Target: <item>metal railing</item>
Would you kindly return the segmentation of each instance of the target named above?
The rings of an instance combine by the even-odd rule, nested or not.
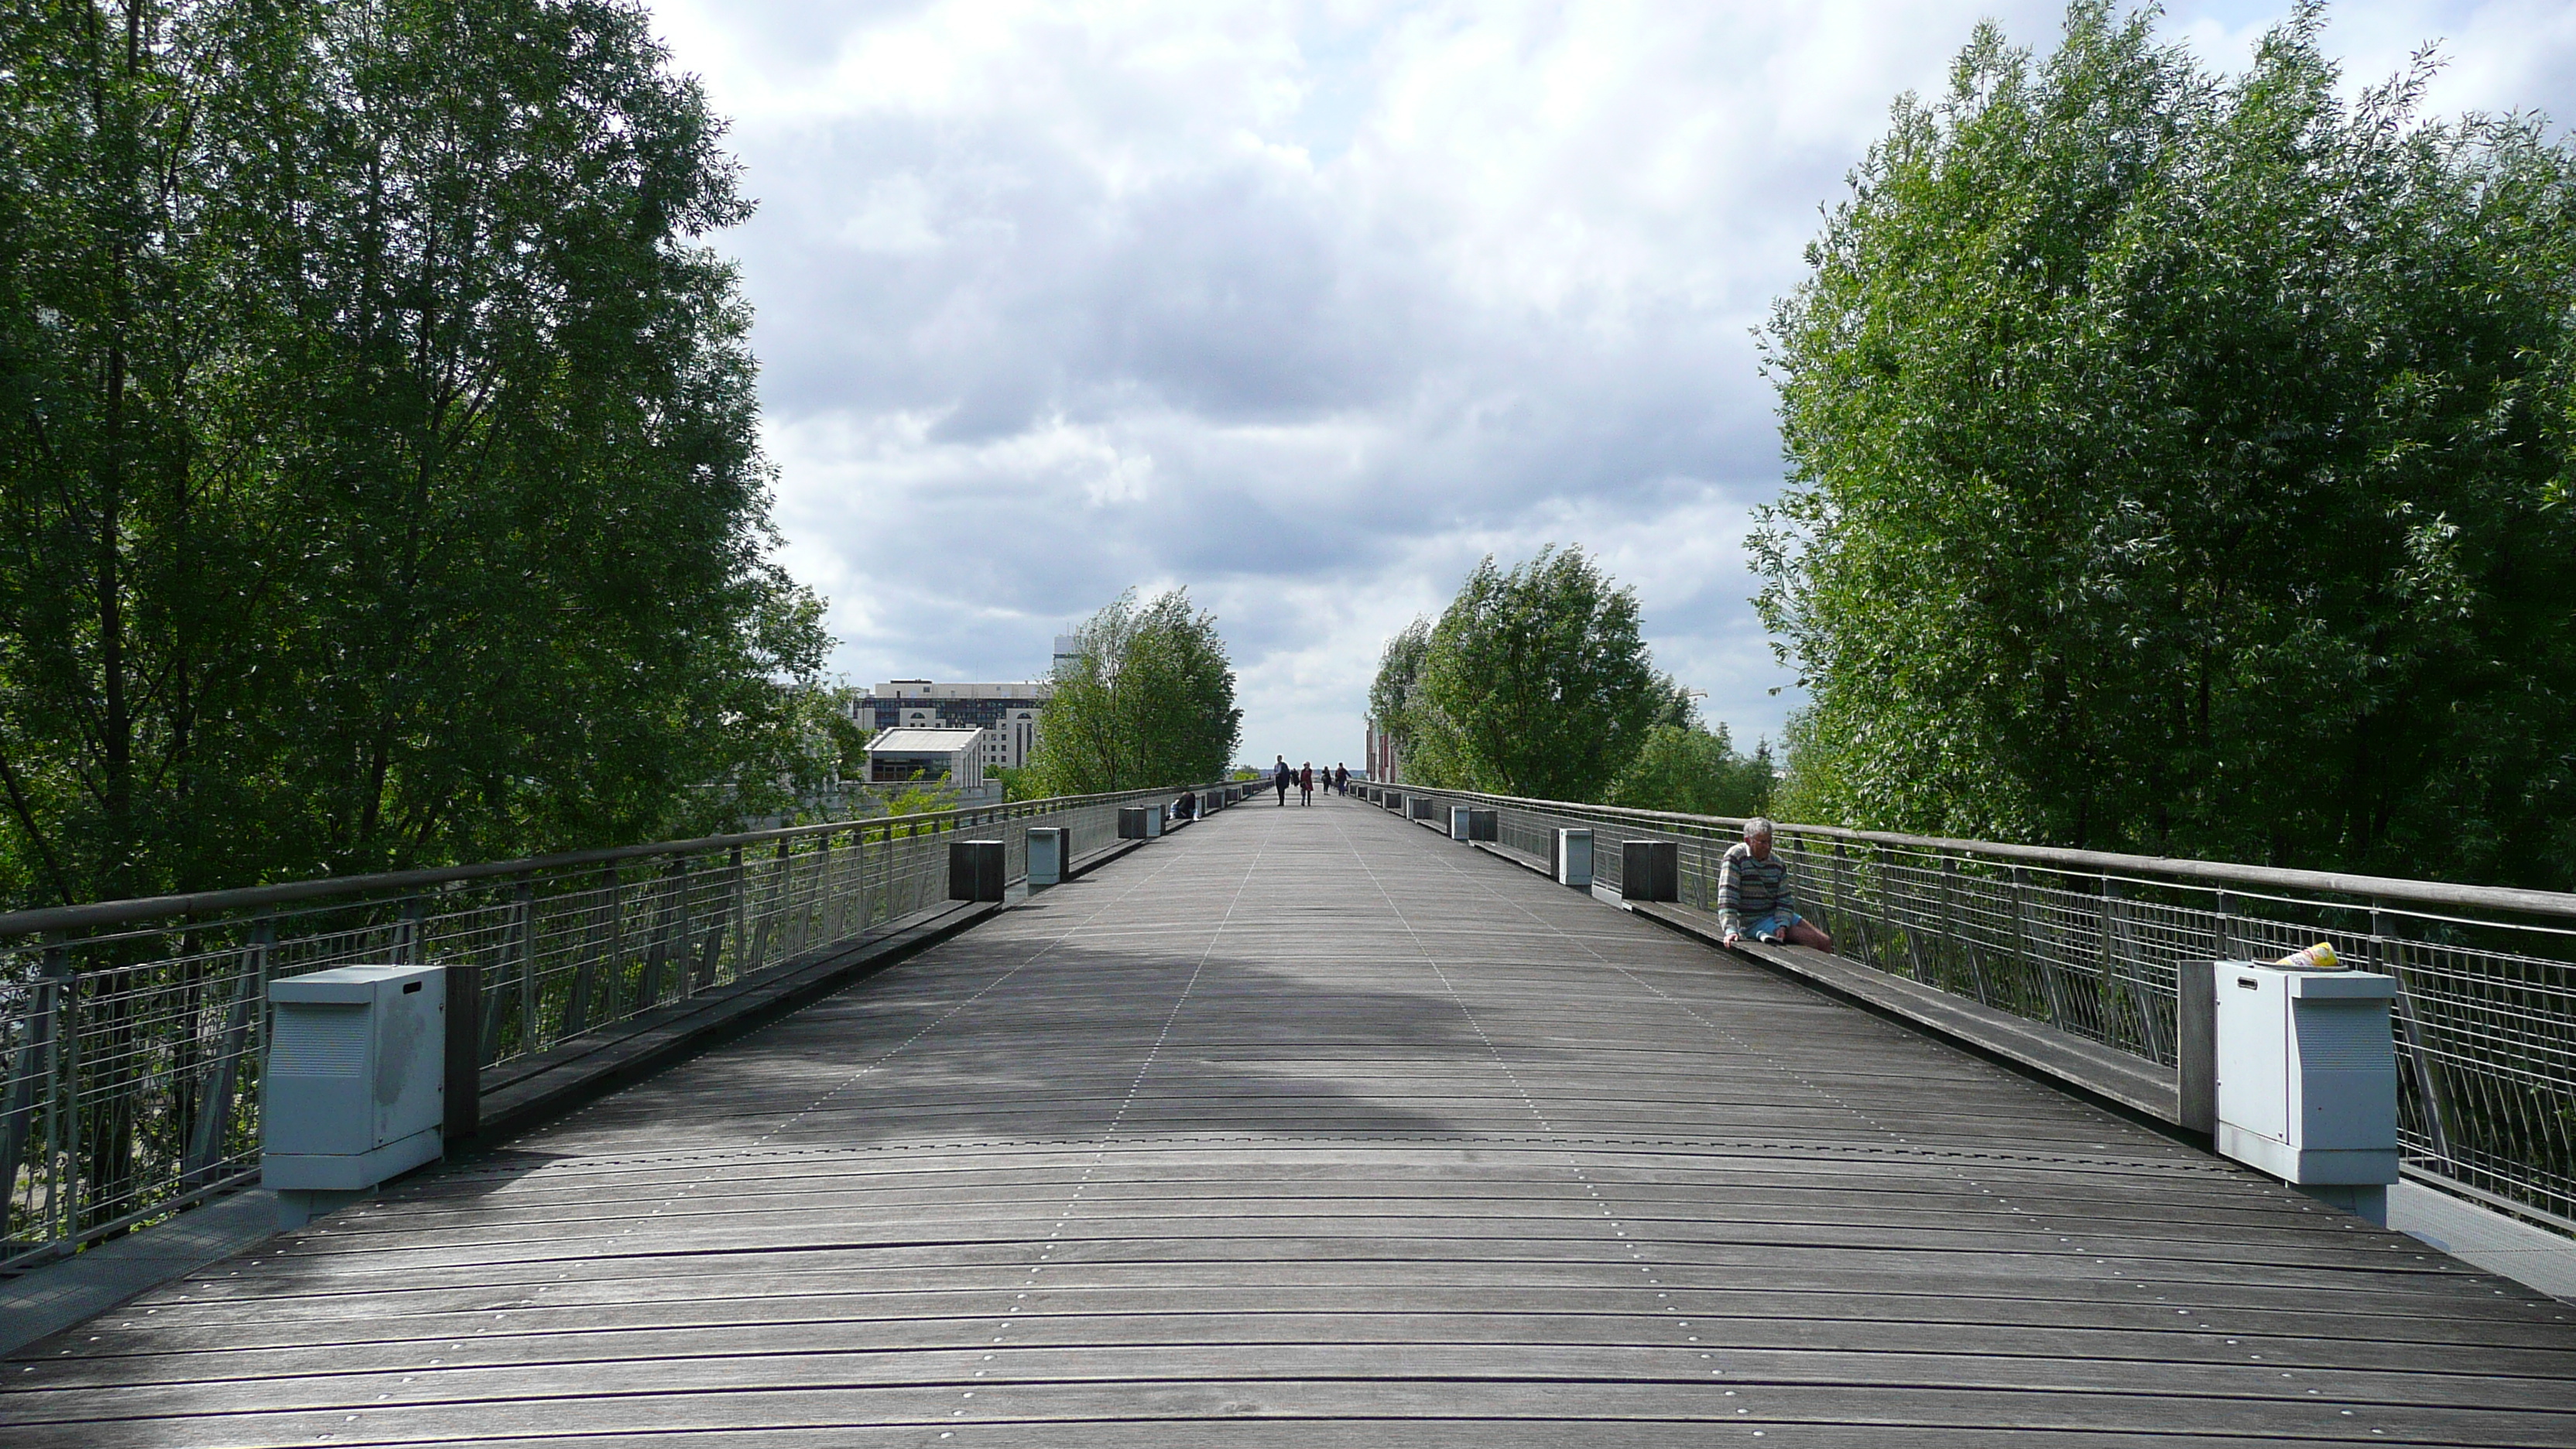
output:
[[[0,1182],[8,1185],[0,1270],[44,1259],[257,1178],[260,1152],[259,1079],[267,1039],[266,985],[277,978],[354,963],[437,963],[478,969],[480,1061],[494,1068],[721,985],[798,966],[867,941],[947,897],[947,843],[963,834],[1005,840],[1008,879],[1025,879],[1028,827],[1065,826],[1069,855],[1113,844],[1119,806],[1173,797],[1159,790],[981,806],[458,867],[0,914]]]
[[[2576,1232],[2576,895],[1966,841],[1780,823],[1774,847],[1790,864],[1797,909],[1826,928],[1842,957],[2171,1067],[2176,1062],[2177,968],[2194,959],[2269,959],[2324,940],[2349,964],[2395,977],[2402,1141],[2408,1175],[2567,1232]],[[1743,821],[1431,789],[1401,784],[1371,785],[1366,792],[1435,801],[1496,809],[1500,847],[1544,862],[1557,827],[1594,830],[1596,881],[1617,890],[1625,841],[1677,841],[1682,904],[1715,911],[1718,866]]]

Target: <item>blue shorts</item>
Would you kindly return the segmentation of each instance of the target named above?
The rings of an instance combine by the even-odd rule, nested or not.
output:
[[[1770,942],[1786,939],[1789,928],[1803,920],[1796,912],[1783,910],[1773,912],[1746,922],[1743,932],[1759,941]]]

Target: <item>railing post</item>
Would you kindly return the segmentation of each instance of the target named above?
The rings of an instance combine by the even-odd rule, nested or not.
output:
[[[714,983],[723,945],[736,913],[739,872],[739,851],[731,851],[715,885],[715,899],[710,902],[711,914],[704,937],[695,945],[691,994],[706,989]]]
[[[533,873],[520,871],[515,878],[512,943],[519,986],[519,1051],[524,1054],[538,1050],[539,993],[537,989],[533,942],[535,907]]]
[[[1940,858],[1943,935],[1956,960],[1964,960],[1978,1003],[1992,1006],[1992,999],[1984,973],[1982,960],[1961,924],[1957,908],[1957,860],[1945,851]]]
[[[781,892],[776,914],[778,922],[777,934],[781,955],[792,960],[801,950],[802,929],[801,914],[797,903],[799,870],[795,863],[795,841],[791,839],[781,841]]]
[[[2118,1014],[2124,998],[2117,968],[2113,915],[2117,896],[2115,882],[2106,875],[2101,878],[2097,919],[2097,973],[2102,1033],[2105,1044],[2120,1045],[2122,1035]]]
[[[773,881],[753,931],[748,950],[748,964],[739,970],[740,975],[757,974],[766,964],[768,944],[784,902],[790,867],[789,841],[781,840],[777,847],[775,864],[770,871]]]
[[[2065,1028],[2065,1015],[2061,985],[2052,966],[2032,953],[2028,922],[2027,893],[2027,872],[2017,865],[2010,868],[2009,878],[2013,913],[2014,943],[2017,963],[2025,979],[2036,974],[2053,1026]]]
[[[2119,997],[2135,1019],[2136,1030],[2150,1060],[2164,1061],[2164,1040],[2152,1002],[2139,989],[2139,984],[2132,973],[2124,946],[2123,917],[2118,904],[2124,898],[2116,880],[2106,875],[2103,879],[2101,922],[2103,971],[2107,988],[2116,981]]]
[[[665,976],[672,954],[672,937],[675,927],[682,925],[679,894],[685,891],[685,861],[674,861],[660,872],[654,889],[658,896],[643,983],[638,1002],[639,1009],[660,1005],[664,998]]]
[[[1921,895],[1915,878],[1921,874],[1920,867],[1898,864],[1882,868],[1888,879],[1896,879],[1899,871],[1906,882],[1902,897],[1907,908],[1902,924],[1906,947],[1909,978],[1921,982],[1927,981],[1924,963],[1923,938],[1925,934],[1925,913],[1921,908]],[[1890,898],[1888,912],[1892,925],[1897,922],[1898,912],[1897,900]]]
[[[46,975],[59,983],[57,991],[55,1055],[58,1066],[52,1081],[48,1119],[63,1166],[59,1169],[55,1196],[60,1205],[58,1234],[66,1240],[81,1231],[85,1176],[83,1165],[82,1119],[79,1110],[78,1076],[81,1069],[81,1021],[79,984],[68,968],[68,951],[58,942],[48,947]]]
[[[599,1021],[616,1020],[623,1010],[626,945],[624,931],[622,873],[615,861],[605,866],[605,882],[608,893],[605,948],[598,984],[600,1004]]]
[[[856,887],[864,885],[865,857],[861,836],[854,835],[853,844],[858,850],[851,864],[840,864],[834,833],[826,831],[820,838],[823,851],[817,877],[817,947],[828,948],[846,936],[851,894]]]
[[[855,853],[854,875],[858,902],[858,919],[855,934],[863,938],[873,922],[873,905],[872,894],[867,888],[867,855],[864,829],[854,833],[852,848]],[[845,938],[854,932],[846,930],[842,933]],[[885,853],[890,854],[890,836]]]
[[[476,1036],[482,1065],[498,1059],[502,1050],[503,1026],[509,1011],[517,1003],[517,994],[507,989],[518,935],[518,909],[514,891],[498,949],[489,953],[498,970],[484,971],[485,950],[479,949],[465,953],[465,968],[476,973],[479,1010]],[[524,1024],[520,1035],[527,1036]]]
[[[890,820],[879,834],[877,854],[882,864],[884,909],[888,920],[901,913],[894,900],[894,865],[899,849]],[[876,889],[868,884],[866,867],[867,853],[866,831],[862,830],[854,838],[853,847],[858,853],[860,864],[859,876],[862,889],[861,904],[863,933],[871,927],[880,898]]]
[[[1833,913],[1832,930],[1835,935],[1846,935],[1850,930],[1851,915],[1847,903],[1847,883],[1848,861],[1844,842],[1838,839],[1833,842],[1833,855],[1830,894]],[[1848,934],[1847,938],[1859,945],[1859,939],[1856,934]]]
[[[603,940],[603,924],[595,911],[581,934],[572,968],[572,978],[567,984],[565,1004],[558,1032],[558,1039],[567,1038],[588,1029],[588,1001],[595,960]]]
[[[60,1022],[69,955],[58,936],[49,936],[43,949],[25,1038],[19,1045],[10,1076],[5,1117],[0,1117],[0,1189],[0,1242],[9,1240],[8,1208],[14,1199],[17,1175],[33,1137],[40,1093],[44,1099],[50,1126],[60,1134],[58,1078]],[[35,1172],[30,1177],[29,1209],[33,1218],[33,1185],[39,1179],[58,1181],[59,1173]],[[59,1190],[47,1200],[48,1218]]]
[[[791,954],[802,954],[817,933],[816,913],[825,908],[830,893],[833,863],[833,836],[827,831],[816,836],[816,848],[814,852],[813,885],[809,892],[810,902],[800,906],[796,913],[794,937],[790,947]]]
[[[731,938],[733,945],[735,979],[740,979],[744,974],[743,966],[748,947],[748,880],[742,846],[736,845],[729,850],[728,869],[731,880],[729,911]],[[714,982],[720,966],[719,952],[712,946],[707,957],[706,985]]]
[[[683,1000],[692,998],[701,984],[701,970],[716,938],[721,937],[725,915],[719,913],[707,924],[704,938],[700,933],[696,884],[702,873],[695,857],[682,857],[687,866],[676,880],[677,895],[674,963],[678,980],[676,996]]]
[[[224,1029],[218,1039],[217,1054],[191,1134],[189,1150],[183,1166],[182,1187],[200,1187],[222,1155],[226,1126],[231,1116],[239,1063],[251,1047],[252,1023],[264,1000],[269,960],[275,937],[275,918],[263,915],[253,923],[249,941],[242,947],[239,975]],[[10,1172],[0,1182],[14,1182],[15,1153],[5,1163]]]
[[[1884,972],[1889,968],[1879,960],[1886,952],[1886,931],[1880,931],[1886,900],[1886,874],[1873,868],[1878,862],[1878,843],[1872,842],[1867,853],[1852,870],[1852,924],[1860,933],[1860,957],[1862,963]],[[1878,879],[1878,908],[1873,908],[1867,888],[1871,879]]]
[[[2373,899],[2370,926],[2376,963],[2394,980],[2394,1014],[2402,1041],[2405,1064],[2422,1106],[2425,1131],[2435,1155],[2447,1164],[2453,1160],[2445,1095],[2446,1083],[2424,1028],[2403,951],[2395,949],[2383,900]]]
[[[403,897],[396,926],[393,956],[396,964],[417,964],[420,958],[422,926],[426,906],[421,896],[413,894]]]

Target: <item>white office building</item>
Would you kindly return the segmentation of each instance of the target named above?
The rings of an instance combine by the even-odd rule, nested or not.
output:
[[[1049,681],[991,682],[940,682],[922,678],[882,682],[852,706],[853,721],[868,729],[981,729],[979,764],[984,770],[1024,767],[1034,749],[1045,705],[1053,690]]]
[[[924,785],[945,785],[960,793],[980,793],[984,787],[983,758],[986,732],[980,728],[895,728],[882,731],[868,746],[868,782],[872,785],[895,785],[917,782]]]

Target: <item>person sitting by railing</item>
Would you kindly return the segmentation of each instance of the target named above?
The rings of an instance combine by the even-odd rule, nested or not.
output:
[[[1787,881],[1787,864],[1773,854],[1773,825],[1768,819],[1756,817],[1745,822],[1742,841],[1729,849],[1721,863],[1718,892],[1720,927],[1725,944],[1735,945],[1747,934],[1764,943],[1786,942],[1829,952],[1835,949],[1828,934],[1796,914]]]
[[[1172,810],[1172,819],[1179,821],[1196,819],[1198,799],[1194,791],[1185,791],[1176,801]]]

